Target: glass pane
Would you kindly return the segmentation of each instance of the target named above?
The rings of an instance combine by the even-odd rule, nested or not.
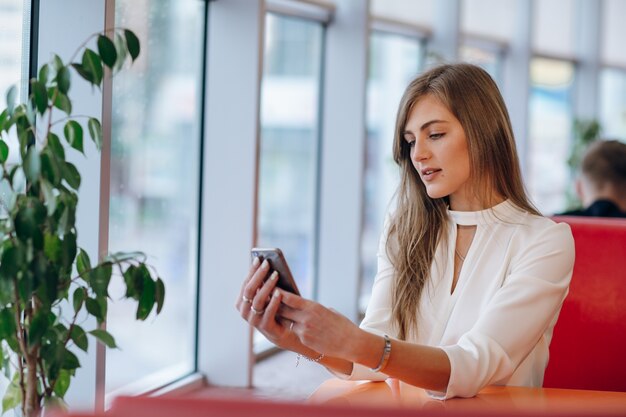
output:
[[[510,41],[514,34],[517,22],[516,13],[519,0],[462,0],[461,5],[461,24],[462,32],[467,34],[484,36],[499,39],[505,41]]]
[[[120,350],[107,350],[106,392],[133,383],[163,384],[194,370],[195,342],[199,184],[200,114],[202,94],[202,53],[204,2],[193,0],[169,0],[153,1],[117,0],[116,5],[116,26],[132,28],[141,40],[141,54],[133,66],[113,78],[113,108],[109,250],[140,250],[148,254],[148,260],[165,282],[166,294],[163,310],[158,317],[150,316],[144,323],[133,320],[135,303],[116,302],[110,306],[107,326],[117,339]],[[115,299],[121,295],[118,289]]]
[[[372,16],[429,27],[433,26],[434,6],[435,8],[434,0],[372,0],[370,4],[370,13]]]
[[[258,231],[256,245],[262,247],[277,247],[282,248],[302,295],[311,298],[314,294],[315,263],[314,265],[318,169],[319,101],[323,28],[319,23],[271,14],[266,16],[265,63],[261,88],[261,140],[258,194]],[[259,339],[263,337],[258,334],[255,338],[255,350]]]
[[[626,39],[626,25],[624,25],[624,17],[626,17],[626,1],[622,0],[604,0],[602,4],[602,59],[607,63],[617,65],[626,66],[626,48],[624,48],[624,39]]]
[[[574,39],[574,15],[575,0],[534,0],[533,17],[533,48],[536,52],[569,56],[573,56],[575,52],[574,48],[575,44]]]
[[[367,89],[367,127],[368,131],[365,166],[365,201],[364,222],[361,247],[361,260],[362,272],[359,307],[363,313],[368,302],[376,272],[378,243],[387,211],[399,179],[397,166],[393,160],[392,151],[396,114],[401,96],[409,82],[415,77],[421,66],[422,46],[419,40],[395,35],[374,32],[370,37],[370,68]]]
[[[567,165],[572,134],[572,100],[574,73],[574,67],[572,62],[539,58],[532,58],[531,63],[531,89],[529,105],[529,138],[528,145],[529,165],[527,182],[532,198],[542,212],[548,214],[564,211],[567,202],[566,192],[572,180]]]
[[[460,60],[471,63],[481,67],[491,75],[499,85],[501,82],[501,55],[494,51],[489,50],[469,45],[462,45],[460,49]]]
[[[601,73],[600,84],[600,112],[602,131],[602,135],[607,138],[619,139],[626,142],[626,71],[614,69],[603,69]]]
[[[26,47],[29,37],[29,27],[24,25],[23,15],[25,10],[25,0],[0,0],[0,112],[6,108],[6,96],[8,89],[12,86],[17,86],[19,101],[23,101],[27,98],[22,96],[27,93],[26,87],[28,76],[28,59],[21,59],[28,54]],[[17,149],[17,137],[13,128],[8,141],[10,149]],[[17,162],[19,152],[9,152],[9,162]]]

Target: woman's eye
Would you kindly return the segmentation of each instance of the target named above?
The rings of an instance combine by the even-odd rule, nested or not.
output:
[[[407,141],[407,143],[409,147],[409,148],[413,148],[415,146],[415,142],[414,140],[412,141]]]
[[[442,137],[443,135],[444,137],[444,133],[433,133],[429,135],[429,138],[432,139],[438,139]]]

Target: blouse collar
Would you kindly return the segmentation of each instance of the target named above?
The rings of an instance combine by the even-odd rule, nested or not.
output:
[[[453,222],[459,225],[466,225],[468,226],[482,224],[489,224],[507,222],[513,221],[520,216],[523,212],[519,209],[509,200],[506,200],[490,208],[478,211],[458,211],[448,210],[449,216]]]

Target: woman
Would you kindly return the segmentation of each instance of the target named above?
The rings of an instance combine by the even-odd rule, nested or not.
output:
[[[379,249],[378,270],[366,315],[360,327],[322,305],[275,288],[275,276],[265,280],[269,267],[255,259],[236,303],[242,317],[280,347],[291,350],[320,363],[338,375],[353,379],[383,380],[389,376],[426,389],[436,398],[471,397],[487,384],[542,386],[552,331],[568,289],[574,262],[573,239],[569,227],[542,217],[530,203],[523,186],[508,113],[495,83],[485,71],[468,63],[436,67],[415,79],[407,88],[399,106],[394,143],[394,158],[401,170],[401,181],[397,195],[397,207],[388,219]]]

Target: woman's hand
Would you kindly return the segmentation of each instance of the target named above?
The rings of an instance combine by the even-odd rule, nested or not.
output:
[[[274,272],[266,279],[269,269],[269,264],[267,260],[260,263],[259,258],[255,258],[243,284],[235,306],[246,321],[257,329],[269,340],[281,348],[296,350],[299,346],[298,338],[291,332],[291,322],[277,318],[277,312],[280,306],[280,296],[278,292],[273,295],[277,281],[278,273]]]
[[[277,313],[280,317],[294,323],[290,331],[295,334],[303,345],[325,355],[353,361],[359,356],[358,347],[363,331],[349,319],[335,311],[327,308],[318,303],[303,298],[297,295],[279,289],[280,297],[274,296],[272,300],[277,299],[283,303]]]

